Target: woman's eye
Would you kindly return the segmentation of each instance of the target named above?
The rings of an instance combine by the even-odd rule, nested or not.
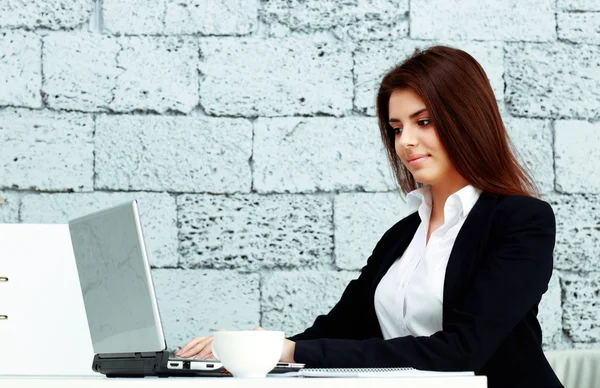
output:
[[[393,129],[395,134],[398,134],[402,132],[402,128],[398,127],[394,128]]]
[[[426,126],[430,124],[430,120],[428,119],[422,119],[424,120],[420,120],[419,119],[418,124],[422,126]]]

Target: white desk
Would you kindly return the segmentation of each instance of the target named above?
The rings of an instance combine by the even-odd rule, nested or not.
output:
[[[364,388],[368,387],[391,388],[487,388],[487,380],[485,376],[459,377],[387,378],[284,378],[278,377],[259,379],[221,378],[203,378],[197,377],[191,378],[181,377],[159,378],[153,377],[124,379],[120,378],[88,377],[8,376],[0,376],[0,387],[5,388],[79,388],[83,387],[88,388],[182,388],[277,388],[284,386],[288,388],[316,388]]]

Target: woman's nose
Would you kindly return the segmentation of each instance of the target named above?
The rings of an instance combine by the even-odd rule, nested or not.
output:
[[[416,134],[416,133],[411,126],[407,126],[405,127],[404,127],[398,140],[398,141],[402,147],[407,148],[412,146],[416,146],[418,144],[418,140]]]

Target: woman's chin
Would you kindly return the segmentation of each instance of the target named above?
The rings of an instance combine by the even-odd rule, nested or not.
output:
[[[416,172],[418,173],[413,173],[413,177],[415,180],[417,182],[424,185],[430,185],[432,181],[431,177],[421,172]]]

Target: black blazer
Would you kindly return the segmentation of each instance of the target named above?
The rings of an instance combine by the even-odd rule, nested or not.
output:
[[[473,371],[479,375],[487,375],[489,388],[506,387],[563,387],[543,354],[541,329],[537,319],[538,305],[542,295],[547,289],[553,267],[553,252],[555,241],[555,220],[553,211],[548,203],[531,197],[493,195],[483,192],[465,220],[452,249],[446,270],[443,294],[443,330],[429,336],[417,337],[409,336],[383,340],[374,305],[374,296],[377,285],[395,260],[401,256],[411,241],[420,223],[419,213],[414,213],[403,219],[386,232],[376,246],[358,278],[350,282],[336,306],[326,315],[317,317],[312,327],[290,339],[296,342],[294,359],[311,367],[414,367],[418,369],[446,371]]]

